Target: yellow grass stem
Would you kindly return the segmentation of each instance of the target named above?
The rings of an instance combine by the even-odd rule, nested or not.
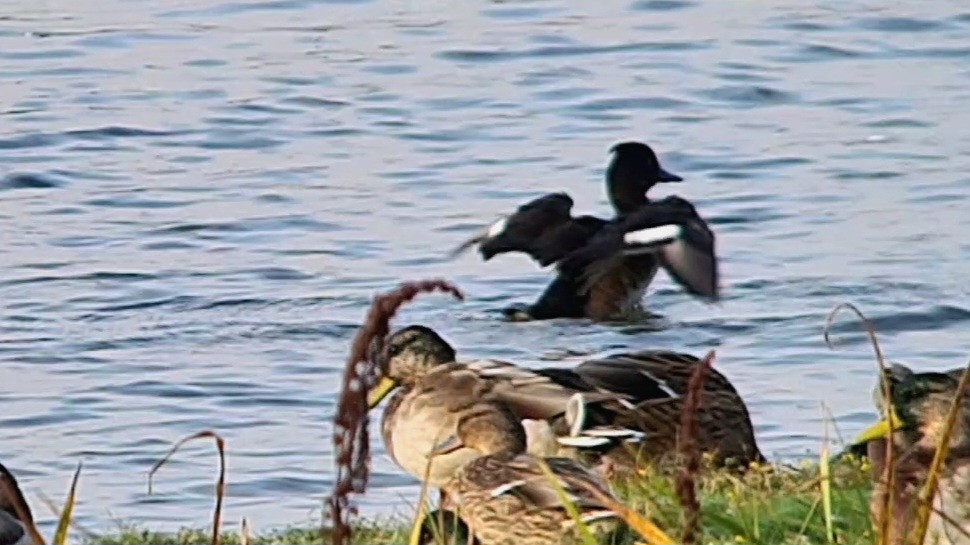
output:
[[[593,486],[588,486],[584,488],[597,498],[596,499],[615,512],[633,529],[646,541],[647,545],[674,545],[677,543],[658,527],[654,524],[631,509]]]
[[[433,462],[434,456],[430,453],[427,457],[427,462],[424,469],[421,488],[419,494],[418,507],[409,536],[408,545],[419,545],[422,525],[427,514],[427,508],[429,481],[431,469]],[[442,428],[440,428],[434,437],[432,444],[436,445],[439,444],[441,435],[447,431]]]
[[[52,545],[65,545],[67,540],[68,534],[72,519],[76,498],[76,493],[78,481],[82,466],[81,462],[79,462],[75,471],[65,504],[61,512]]]
[[[537,457],[536,460],[539,467],[552,486],[567,513],[574,522],[581,539],[585,545],[598,545],[588,526],[583,522],[580,514],[574,502],[569,499],[564,489],[559,483],[558,479],[543,459]]]
[[[823,509],[823,515],[826,531],[826,538],[829,544],[834,542],[834,536],[832,514],[832,501],[831,478],[829,451],[829,421],[826,417],[824,420],[824,438],[821,448],[819,461],[821,497]]]

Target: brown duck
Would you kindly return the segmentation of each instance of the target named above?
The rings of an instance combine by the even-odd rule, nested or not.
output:
[[[527,369],[503,362],[488,360],[457,363],[454,349],[432,329],[422,326],[410,326],[390,334],[384,345],[384,352],[377,357],[386,370],[385,377],[368,395],[371,408],[396,389],[381,420],[385,447],[395,462],[418,479],[424,480],[429,454],[438,442],[440,433],[453,434],[457,423],[458,408],[470,398],[489,394],[508,404],[521,420],[543,421],[564,446],[576,446],[577,431],[590,430],[589,437],[604,436],[598,430],[638,439],[633,442],[608,440],[606,452],[594,446],[582,449],[588,464],[603,456],[623,467],[637,460],[656,460],[674,452],[683,394],[698,358],[673,352],[655,351],[619,354],[587,361],[573,369]],[[744,464],[765,461],[755,441],[749,413],[738,393],[724,376],[714,371],[708,376],[699,417],[699,447],[722,462]],[[434,457],[428,481],[439,488],[455,471],[477,455],[470,449],[460,449]],[[575,418],[568,418],[567,409],[576,394],[582,394],[583,420],[577,427]],[[467,382],[469,390],[460,394],[438,387],[439,381]],[[548,454],[530,438],[530,453]],[[637,447],[631,454],[631,443]]]
[[[863,432],[856,440],[856,444],[866,444],[872,461],[875,484],[870,507],[874,522],[882,519],[885,494],[889,494],[890,544],[913,543],[918,536],[913,535],[919,494],[925,483],[950,407],[954,400],[962,369],[942,373],[934,372],[915,373],[908,368],[897,364],[891,368],[887,377],[892,385],[890,402],[885,402],[878,386],[874,395],[877,405],[886,418]],[[925,544],[950,545],[970,545],[970,395],[962,397],[958,416],[950,439],[948,455],[944,462],[936,496],[933,502]],[[883,477],[886,460],[885,451],[887,441],[893,442],[895,462],[894,488],[890,491]],[[894,423],[893,437],[889,437],[889,419]]]

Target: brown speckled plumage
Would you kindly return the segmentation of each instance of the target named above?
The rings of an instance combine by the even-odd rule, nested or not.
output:
[[[526,437],[517,416],[503,402],[487,400],[474,403],[459,416],[455,440],[463,446],[477,451],[481,456],[462,467],[443,487],[480,545],[551,545],[581,543],[575,523],[563,506],[553,483],[540,467],[538,458],[525,453]],[[544,462],[590,528],[599,543],[606,543],[625,526],[618,515],[602,504],[590,489],[611,497],[609,487],[591,472],[573,460],[562,458],[545,458]]]
[[[592,466],[603,458],[618,468],[628,467],[633,461],[657,459],[675,451],[680,412],[688,378],[699,360],[690,355],[661,351],[618,354],[585,362],[574,369],[527,369],[508,363],[489,360],[454,363],[454,350],[433,331],[420,325],[397,330],[387,341],[385,357],[390,375],[399,387],[385,411],[382,422],[383,438],[388,451],[399,466],[421,480],[427,466],[426,454],[435,443],[435,433],[453,431],[461,404],[474,394],[446,394],[434,383],[466,376],[482,390],[473,396],[491,395],[509,405],[519,418],[547,422],[554,436],[566,437],[570,427],[565,414],[570,398],[578,392],[585,398],[586,416],[584,427],[627,428],[645,433],[645,439],[634,444],[618,441],[605,448],[581,449],[576,458]],[[712,369],[706,385],[698,419],[700,432],[698,440],[700,450],[741,464],[764,460],[756,444],[748,411],[738,393],[724,376]],[[468,453],[461,450],[436,459],[428,482],[438,487],[454,468],[468,462]],[[529,453],[549,454],[549,450],[530,444]],[[629,446],[637,447],[631,455]]]
[[[676,395],[662,398],[644,399],[636,403],[632,411],[617,404],[606,404],[612,425],[640,430],[646,433],[646,438],[640,445],[638,456],[647,459],[658,459],[676,451],[676,439],[680,416],[688,381],[699,360],[694,356],[664,351],[646,351],[635,353],[613,355],[607,358],[585,361],[575,371],[598,387],[635,396],[635,392],[624,389],[625,385],[636,384],[639,375],[646,373],[665,384]],[[745,464],[754,461],[765,461],[756,443],[749,412],[741,396],[724,375],[712,369],[707,378],[699,411],[696,415],[698,427],[698,448],[703,452],[714,454],[717,459]]]

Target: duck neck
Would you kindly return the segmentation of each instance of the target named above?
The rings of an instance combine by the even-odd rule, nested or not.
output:
[[[614,186],[610,188],[609,197],[612,205],[615,211],[618,216],[628,214],[638,209],[647,204],[649,200],[645,193],[641,191],[632,190],[627,186],[618,188]]]
[[[609,170],[607,177],[607,190],[610,201],[617,215],[624,215],[632,212],[647,204],[649,200],[646,193],[649,188],[644,188],[636,179],[619,168]]]

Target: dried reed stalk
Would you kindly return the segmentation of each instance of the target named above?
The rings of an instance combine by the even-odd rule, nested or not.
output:
[[[716,353],[711,349],[695,367],[688,382],[685,400],[682,408],[680,426],[678,432],[678,450],[682,461],[675,480],[676,491],[683,510],[684,524],[681,541],[682,545],[697,545],[701,533],[700,518],[700,505],[696,494],[695,481],[700,470],[701,456],[697,443],[698,426],[696,415],[701,406],[706,379]]]
[[[328,516],[333,519],[332,540],[333,545],[343,545],[350,542],[351,528],[344,519],[344,511],[349,509],[349,494],[354,493],[360,494],[365,491],[369,473],[370,450],[369,445],[367,391],[376,385],[384,370],[380,362],[371,361],[370,354],[379,354],[382,342],[389,332],[389,322],[401,306],[423,292],[443,291],[459,299],[465,298],[457,287],[442,279],[401,283],[396,289],[375,297],[361,327],[353,339],[343,378],[341,391],[334,420],[334,443],[336,470],[333,492],[327,500]]]
[[[889,412],[886,416],[889,429],[885,450],[885,464],[883,468],[883,474],[880,478],[887,484],[879,500],[881,506],[877,522],[877,544],[890,544],[889,528],[890,516],[888,515],[896,479],[895,449],[893,440],[895,423]],[[836,316],[840,310],[847,309],[856,315],[863,325],[875,354],[880,374],[883,398],[886,404],[891,404],[892,396],[892,388],[884,358],[873,323],[862,313],[862,311],[852,303],[842,302],[831,311],[826,320],[823,331],[824,340],[829,348],[834,350],[835,346],[830,335],[830,330]]]
[[[211,545],[219,545],[221,536],[221,528],[222,510],[226,488],[226,472],[225,441],[220,435],[212,431],[206,430],[183,438],[174,444],[166,455],[153,465],[148,475],[148,494],[152,493],[153,476],[184,444],[190,441],[206,438],[214,438],[219,457],[219,470],[215,494],[216,500],[213,517],[213,523]]]

